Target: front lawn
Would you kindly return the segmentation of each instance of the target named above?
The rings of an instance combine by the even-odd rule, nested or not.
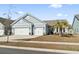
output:
[[[67,37],[62,37],[58,35],[47,35],[45,36],[41,36],[36,38],[28,39],[20,39],[18,40],[27,41],[43,41],[56,42],[74,42],[79,43],[79,35]]]

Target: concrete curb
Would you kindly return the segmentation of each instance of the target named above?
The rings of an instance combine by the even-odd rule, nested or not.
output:
[[[20,47],[12,46],[0,45],[0,47],[5,48],[9,48],[16,49],[29,50],[37,51],[50,52],[55,52],[60,53],[73,54],[79,54],[79,51],[74,51],[62,50],[50,49],[37,48],[27,47]]]

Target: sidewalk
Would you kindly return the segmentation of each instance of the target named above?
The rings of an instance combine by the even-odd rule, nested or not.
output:
[[[8,48],[19,49],[27,50],[38,51],[51,52],[63,53],[68,54],[79,54],[79,51],[72,51],[62,50],[50,49],[37,48],[25,47],[20,47],[10,46],[0,45],[0,47],[4,48]]]
[[[65,42],[49,42],[45,41],[47,42],[43,41],[26,41],[14,40],[10,40],[10,42],[19,42],[32,43],[36,43],[49,44],[57,44],[70,45],[79,45],[79,43],[75,43]]]

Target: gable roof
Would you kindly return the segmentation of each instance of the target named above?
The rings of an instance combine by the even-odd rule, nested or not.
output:
[[[32,14],[27,14],[25,15],[30,16],[34,18],[40,22],[43,23],[43,21],[42,21],[36,17],[31,15]]]
[[[0,17],[0,21],[3,25],[7,26],[14,22],[15,21],[4,18]]]
[[[74,17],[73,21],[72,26],[73,27],[75,19],[76,17],[79,22],[79,14],[76,14]]]
[[[76,20],[79,20],[79,14],[78,14],[74,16],[78,19]]]
[[[25,19],[24,18],[28,15],[24,15],[20,17],[14,21],[11,25],[13,25],[17,23],[18,21],[23,20],[27,21],[27,22],[32,24],[32,23]]]
[[[29,22],[30,23],[34,24],[32,22],[27,20],[28,19],[25,19],[27,16],[30,16],[38,20],[39,22],[44,23],[44,22],[39,19],[35,17],[30,14],[27,13],[23,15],[16,19],[17,20],[10,25],[12,25],[18,22],[19,20],[24,19]]]

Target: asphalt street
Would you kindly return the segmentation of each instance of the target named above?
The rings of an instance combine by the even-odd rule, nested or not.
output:
[[[17,49],[9,48],[4,48],[0,47],[0,54],[60,54],[62,53],[51,52],[39,51],[26,50]]]

